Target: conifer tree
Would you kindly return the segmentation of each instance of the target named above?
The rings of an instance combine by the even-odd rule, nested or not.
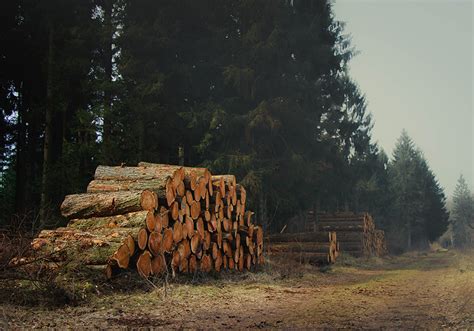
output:
[[[453,235],[453,243],[455,247],[464,247],[472,244],[472,235],[474,228],[474,199],[469,189],[466,181],[462,174],[460,175],[453,196],[453,202],[452,217],[450,221],[452,225]]]

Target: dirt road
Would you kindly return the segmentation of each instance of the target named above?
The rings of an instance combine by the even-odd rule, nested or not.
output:
[[[309,267],[289,272],[270,270],[264,273],[231,276],[205,281],[198,285],[184,284],[171,285],[165,298],[162,290],[154,290],[144,294],[142,289],[131,293],[98,295],[74,307],[43,308],[33,305],[8,303],[8,290],[5,285],[1,286],[0,320],[5,328],[24,327],[63,327],[67,326],[110,327],[205,328],[398,328],[474,328],[474,256],[457,252],[442,252],[425,254],[413,254],[395,258],[371,261],[345,261],[325,272]]]

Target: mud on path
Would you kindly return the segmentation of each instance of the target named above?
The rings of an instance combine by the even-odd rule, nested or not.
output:
[[[266,272],[204,280],[199,284],[177,284],[169,286],[166,298],[162,289],[149,291],[135,290],[131,293],[97,295],[79,305],[50,308],[9,303],[5,298],[13,291],[4,284],[0,286],[0,328],[65,327],[115,327],[192,328],[392,328],[474,328],[474,254],[454,252],[438,252],[440,253],[414,254],[381,260],[346,260],[324,272],[309,266],[295,270],[290,273],[270,268]]]

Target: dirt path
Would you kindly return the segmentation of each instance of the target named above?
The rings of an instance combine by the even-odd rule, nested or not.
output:
[[[69,326],[112,327],[205,328],[395,328],[474,328],[474,257],[464,254],[449,252],[405,257],[368,263],[364,267],[336,266],[328,272],[323,273],[310,268],[300,275],[293,275],[283,279],[271,273],[250,274],[238,280],[234,278],[209,281],[202,285],[173,285],[165,299],[161,290],[148,293],[139,292],[101,296],[85,304],[75,307],[66,307],[48,310],[37,307],[16,306],[7,304],[0,305],[0,318],[6,327],[60,327]]]

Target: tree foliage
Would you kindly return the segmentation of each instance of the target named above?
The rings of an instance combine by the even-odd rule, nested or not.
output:
[[[395,216],[400,218],[413,235],[433,240],[442,229],[445,216],[443,193],[422,156],[411,147],[398,147],[392,163],[371,139],[372,122],[364,95],[347,72],[348,63],[355,53],[343,24],[335,19],[330,1],[310,0],[175,1],[167,0],[47,0],[43,1],[17,0],[2,2],[0,12],[6,17],[0,21],[2,29],[0,55],[0,109],[2,113],[0,147],[3,168],[2,196],[14,197],[2,208],[4,223],[14,213],[42,210],[47,225],[57,220],[57,207],[65,194],[84,190],[97,164],[134,164],[140,160],[178,164],[178,150],[184,150],[185,165],[206,165],[215,173],[234,173],[249,190],[248,206],[256,211],[259,222],[271,230],[280,229],[295,215],[307,209],[368,211],[375,214],[378,225],[386,229],[395,228]],[[393,202],[403,210],[404,215],[397,215]]]
[[[453,237],[453,243],[455,247],[465,247],[472,244],[474,229],[474,198],[471,193],[464,177],[460,174],[453,196],[453,201],[452,216],[450,221],[452,225]]]
[[[427,245],[428,241],[432,241],[441,235],[447,228],[448,214],[445,205],[445,197],[443,191],[420,150],[416,148],[406,131],[403,131],[394,149],[392,161],[389,165],[389,186],[393,200],[390,225],[392,232],[396,229],[406,237],[402,241],[406,247],[420,246]]]

